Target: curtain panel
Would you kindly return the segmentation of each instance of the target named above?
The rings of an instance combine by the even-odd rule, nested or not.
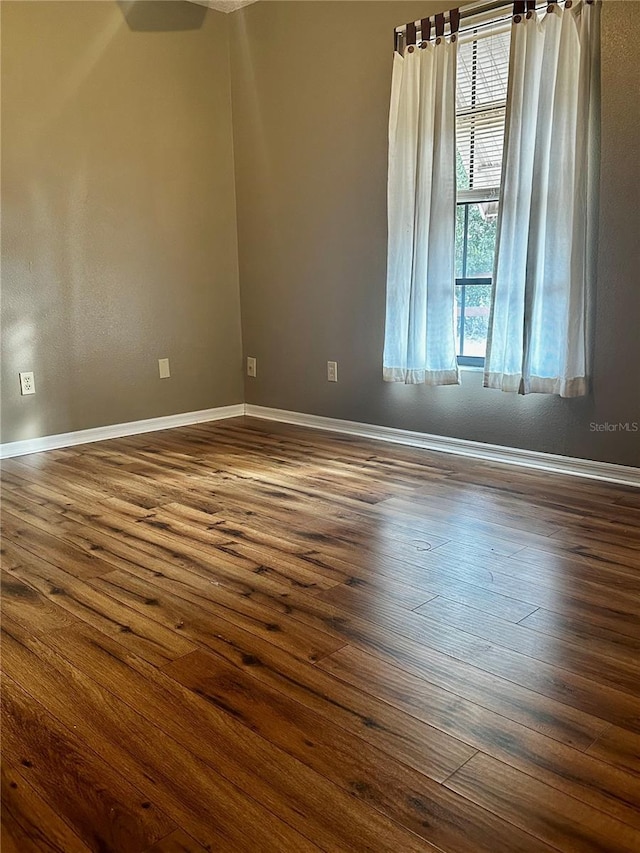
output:
[[[554,393],[568,398],[588,393],[587,312],[594,280],[593,250],[596,240],[599,122],[599,77],[600,3],[568,2],[565,7],[553,4],[541,20],[534,14],[515,17],[512,28],[502,184],[484,386],[508,391]]]
[[[455,339],[455,111],[457,39],[439,38],[436,43],[426,42],[420,47],[409,47],[403,56],[396,52],[394,58],[389,128],[387,300],[383,372],[383,380],[411,384],[459,384]]]

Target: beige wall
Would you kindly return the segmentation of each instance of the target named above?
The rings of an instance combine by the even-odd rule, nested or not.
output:
[[[258,358],[258,380],[245,380],[247,402],[542,451],[640,465],[640,434],[592,433],[590,422],[640,421],[640,266],[638,230],[640,135],[636,92],[640,91],[640,20],[636,3],[606,2],[603,14],[603,144],[599,279],[594,390],[588,398],[572,400],[536,395],[521,397],[481,388],[480,373],[464,372],[461,387],[431,388],[385,384],[381,380],[386,256],[386,140],[393,25],[445,8],[445,3],[366,2],[260,2],[233,16],[232,70],[244,351]],[[339,383],[326,382],[326,361],[339,361]]]
[[[185,3],[45,2],[2,2],[2,441],[9,441],[239,402],[243,400],[228,46],[228,16]],[[35,370],[37,395],[20,397],[18,371]],[[157,358],[170,357],[172,378],[159,380]]]

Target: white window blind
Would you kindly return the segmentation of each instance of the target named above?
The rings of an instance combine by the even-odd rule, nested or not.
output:
[[[458,202],[486,201],[498,198],[501,177],[509,60],[510,26],[499,25],[464,35],[460,42],[457,70],[456,127],[458,158]]]

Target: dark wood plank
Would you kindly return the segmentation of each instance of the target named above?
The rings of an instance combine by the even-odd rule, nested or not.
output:
[[[43,595],[11,573],[3,571],[0,576],[1,608],[3,617],[10,616],[29,629],[32,633],[37,634],[74,625],[74,619],[69,612],[53,603]]]
[[[197,607],[209,608],[218,588],[199,588],[202,582],[195,575],[185,572],[180,578],[148,572],[145,579],[134,577],[125,571],[90,581],[134,608],[139,609],[166,626],[179,623],[181,631],[199,643],[214,648],[218,647],[220,635],[227,636],[237,627],[242,627],[304,660],[317,660],[348,642],[375,653],[458,695],[471,697],[484,707],[497,709],[503,714],[565,742],[585,748],[607,727],[605,721],[512,683],[430,648],[427,656],[423,645],[369,621],[336,609],[313,598],[292,605],[286,598],[272,614],[269,621],[263,623],[232,617],[211,622],[200,615]],[[336,646],[331,649],[325,646],[324,655],[309,650],[309,631],[320,627]],[[298,642],[290,643],[286,631],[298,633]],[[268,601],[271,607],[277,607],[277,598]],[[307,618],[310,628],[300,625]],[[294,614],[298,617],[287,621]]]
[[[80,738],[62,725],[11,679],[5,675],[2,684],[2,730],[3,748],[12,764],[19,766],[26,780],[54,809],[91,850],[114,850],[137,853],[169,833],[176,826],[157,807],[90,750]]]
[[[2,847],[3,853],[77,853],[88,853],[89,848],[27,782],[21,774],[4,754],[2,764]]]
[[[299,832],[327,849],[348,848],[418,850],[422,848],[413,837],[364,803],[356,800],[245,726],[242,718],[230,717],[222,709],[207,702],[150,665],[129,653],[119,644],[94,632],[87,635],[70,630],[47,639],[47,645],[58,653],[53,656],[41,643],[29,642],[28,649],[11,650],[17,662],[30,671],[39,691],[46,689],[50,702],[64,703],[60,713],[65,713],[64,698],[60,700],[55,671],[64,676],[69,669],[59,659],[59,655],[130,707],[141,711],[148,720],[206,764],[273,813],[280,815]],[[465,749],[454,765],[459,765],[476,750]],[[123,713],[125,722],[131,714],[126,708]],[[332,814],[332,821],[327,823],[326,814]],[[175,815],[184,824],[185,816]]]
[[[545,635],[530,629],[525,622],[514,625],[473,607],[468,607],[439,596],[416,608],[415,612],[493,642],[499,645],[553,665],[557,665],[629,693],[638,698],[640,694],[640,662],[618,661],[594,648],[563,638],[551,639]]]
[[[182,830],[178,829],[149,848],[145,853],[207,853],[206,848],[199,844]]]
[[[533,668],[531,658],[504,645],[484,642],[465,630],[434,620],[423,614],[408,612],[362,591],[356,586],[340,586],[330,592],[334,603],[339,597],[343,609],[356,614],[393,634],[397,634],[432,650],[449,656],[453,659],[507,680],[556,701],[581,710],[594,716],[599,713],[604,719],[629,728],[640,730],[637,693],[632,695],[556,665],[551,665],[539,660]]]
[[[289,850],[383,851],[439,849],[443,852],[633,850],[640,827],[640,661],[640,506],[637,489],[507,466],[245,417],[52,451],[2,463],[3,662],[10,722],[5,739],[6,773],[15,775],[2,840],[7,850],[59,849],[189,851]],[[59,761],[67,784],[57,787]]]
[[[71,615],[110,635],[118,637],[131,648],[150,661],[161,663],[177,658],[193,650],[195,646],[178,632],[170,630],[105,594],[17,546],[13,546],[16,553],[22,553],[24,563],[13,572],[19,579]]]
[[[468,700],[455,696],[377,657],[348,646],[322,660],[319,666],[346,682],[452,735],[503,762],[507,763],[529,775],[633,826],[640,829],[640,778],[633,777],[575,748],[568,746]]]
[[[588,752],[616,766],[640,775],[640,735],[616,726],[611,726],[589,747]]]
[[[492,820],[488,812],[474,808],[471,803],[447,797],[442,786],[362,742],[355,747],[353,739],[343,730],[289,699],[212,656],[197,651],[186,657],[177,665],[169,665],[164,669],[180,682],[228,713],[243,720],[250,728],[329,779],[356,798],[361,799],[406,827],[423,839],[439,847],[465,852],[526,850],[531,848],[531,839],[498,818]]]
[[[266,809],[259,806],[251,796],[246,796],[197,755],[169,737],[164,737],[154,724],[72,665],[36,638],[25,641],[16,632],[8,633],[4,627],[3,664],[13,677],[25,676],[32,696],[51,718],[57,720],[84,742],[98,745],[102,758],[141,792],[142,798],[152,798],[175,823],[164,823],[162,837],[179,824],[204,845],[217,845],[227,849],[239,848],[242,844],[276,852],[282,849],[316,850],[316,846]],[[33,763],[42,759],[42,751],[34,744]],[[56,775],[52,773],[49,784],[56,786]],[[196,722],[195,731],[202,735]],[[117,846],[112,849],[132,849]]]
[[[636,853],[640,846],[640,830],[629,827],[606,815],[594,811],[575,799],[548,787],[520,772],[485,755],[478,754],[448,779],[444,785],[476,803],[508,819],[544,842],[578,853],[598,853],[605,850],[609,853]]]

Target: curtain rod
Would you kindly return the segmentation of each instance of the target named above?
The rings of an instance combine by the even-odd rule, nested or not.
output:
[[[513,6],[512,0],[493,0],[493,2],[483,2],[470,4],[460,10],[460,19],[463,20],[470,17],[482,15],[483,13],[497,10],[504,7],[506,9]],[[403,24],[395,27],[395,32],[403,35],[406,31],[407,24]],[[447,22],[449,21],[450,11],[444,12]],[[415,23],[418,24],[420,19],[417,19]]]
[[[459,21],[471,18],[480,18],[493,11],[504,10],[505,17],[510,17],[512,13],[514,4],[512,0],[490,0],[490,2],[479,2],[468,5],[459,10]],[[536,0],[535,5],[535,9],[542,9],[555,0]],[[406,35],[407,23],[396,27],[394,31],[398,36],[402,36]],[[416,27],[417,33],[421,33],[421,20],[419,18],[414,22],[410,22],[409,26],[413,23]],[[451,13],[448,11],[443,13],[447,24],[451,22]],[[435,16],[431,15],[429,18],[423,20],[429,20]],[[593,0],[587,0],[587,2],[593,2]],[[471,24],[467,24],[466,29]]]

